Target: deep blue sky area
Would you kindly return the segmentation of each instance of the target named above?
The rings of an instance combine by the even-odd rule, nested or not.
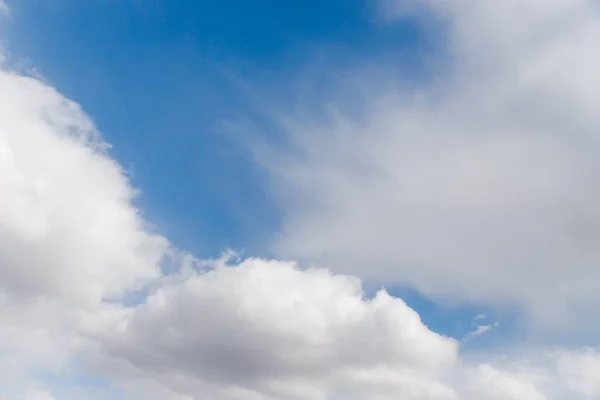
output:
[[[360,59],[388,57],[408,64],[422,42],[418,31],[411,24],[386,25],[377,20],[374,0],[314,0],[292,1],[264,0],[201,1],[183,0],[24,0],[9,2],[12,15],[6,26],[10,59],[23,67],[31,66],[68,97],[81,104],[96,122],[107,141],[114,145],[112,153],[133,175],[133,183],[144,192],[140,202],[146,216],[179,247],[193,251],[200,256],[211,256],[227,247],[264,253],[266,240],[277,228],[278,218],[265,193],[260,171],[253,165],[243,144],[223,132],[222,123],[244,116],[249,109],[248,102],[235,84],[240,79],[259,89],[293,81],[297,71],[310,65],[317,56],[342,69]]]
[[[417,63],[428,43],[414,24],[406,23],[385,24],[378,18],[374,0],[314,0],[292,1],[259,0],[205,1],[177,0],[21,0],[9,3],[12,15],[6,26],[10,60],[23,68],[32,67],[68,97],[79,103],[94,120],[107,141],[113,145],[111,153],[132,175],[133,184],[143,192],[139,201],[145,216],[179,248],[191,251],[199,257],[213,257],[228,247],[255,256],[269,256],[268,241],[277,233],[280,217],[269,195],[260,169],[253,163],[244,142],[222,127],[226,123],[255,116],[252,100],[245,90],[248,86],[259,95],[276,93],[278,105],[293,97],[298,85],[305,91],[306,78],[317,89],[325,87],[346,70],[388,64],[406,71]],[[486,310],[469,307],[441,308],[413,291],[388,287],[391,293],[402,296],[432,328],[457,338],[463,337],[472,329],[471,316]],[[417,80],[423,69],[413,68]],[[269,125],[256,125],[269,131]]]
[[[10,61],[20,68],[33,68],[69,98],[79,103],[94,120],[107,141],[113,145],[111,153],[132,175],[133,184],[143,192],[139,202],[145,217],[179,248],[190,251],[200,258],[212,257],[229,248],[254,256],[269,256],[269,241],[278,231],[280,216],[267,189],[266,178],[252,160],[245,141],[223,128],[228,122],[257,117],[256,125],[276,140],[279,133],[261,122],[255,111],[252,94],[264,95],[278,105],[292,104],[295,89],[305,90],[306,78],[319,91],[345,72],[357,68],[386,66],[414,74],[409,79],[425,78],[426,70],[418,64],[431,50],[430,43],[417,26],[409,21],[387,24],[378,19],[374,0],[305,0],[301,1],[249,0],[216,1],[164,0],[8,0],[12,15],[2,27]],[[415,292],[398,288],[387,288],[390,292],[405,299],[432,329],[460,339],[473,329],[472,317],[484,312],[490,319],[512,320],[472,306],[442,307]],[[495,329],[485,340],[495,340],[504,329]]]

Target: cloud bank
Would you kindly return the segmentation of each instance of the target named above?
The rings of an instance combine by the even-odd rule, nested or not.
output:
[[[400,78],[355,76],[355,81],[362,82],[353,99],[347,94],[327,104],[334,110],[325,121],[321,112],[306,116],[312,105],[300,105],[305,111],[301,120],[285,114],[282,126],[291,146],[271,148],[261,160],[273,179],[273,189],[285,218],[273,247],[280,256],[309,258],[343,273],[352,273],[371,280],[412,285],[431,297],[521,307],[539,322],[564,326],[579,322],[598,311],[600,214],[599,143],[600,118],[596,109],[600,99],[600,57],[595,49],[600,37],[600,16],[595,2],[583,0],[569,1],[407,1],[391,0],[384,2],[387,24],[406,15],[438,23],[430,33],[446,52],[431,69],[429,82],[414,89]],[[365,104],[359,114],[348,104],[358,98]]]

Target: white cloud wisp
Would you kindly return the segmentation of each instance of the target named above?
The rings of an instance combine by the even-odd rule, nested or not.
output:
[[[292,149],[275,148],[260,160],[274,179],[273,188],[285,217],[273,248],[284,258],[309,258],[343,273],[354,274],[370,280],[408,284],[433,297],[520,307],[548,326],[565,327],[597,315],[600,284],[600,164],[598,160],[600,119],[596,108],[600,101],[600,57],[595,49],[600,39],[600,15],[596,2],[584,0],[568,1],[509,0],[505,1],[410,1],[392,0],[385,3],[389,19],[409,11],[432,14],[445,29],[441,38],[448,55],[434,68],[428,84],[409,91],[401,78],[381,91],[381,84],[368,85],[369,78],[356,74],[362,89],[355,93],[365,103],[362,113],[346,112],[348,93],[334,105],[335,111],[325,123],[320,112],[313,118],[282,118]]]

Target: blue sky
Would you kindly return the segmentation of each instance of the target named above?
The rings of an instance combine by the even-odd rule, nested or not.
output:
[[[600,19],[590,1],[543,3],[536,0],[477,1],[389,0],[224,1],[144,0],[3,0],[11,11],[0,17],[0,206],[0,352],[0,395],[35,400],[80,400],[81,396],[155,400],[330,399],[364,400],[402,394],[409,400],[506,400],[591,399],[600,398],[600,351],[597,347],[600,222],[597,146],[600,59],[593,50],[600,39]],[[107,153],[99,152],[89,134],[88,116],[111,146]],[[219,259],[226,250],[239,251],[239,257]],[[65,98],[81,106],[83,113],[68,107]]]
[[[279,228],[280,213],[269,195],[264,174],[254,163],[244,140],[224,129],[223,124],[242,118],[257,118],[256,107],[246,87],[269,96],[290,93],[293,100],[294,83],[308,70],[327,85],[334,75],[356,67],[394,63],[394,68],[412,72],[415,80],[423,79],[425,72],[417,67],[432,45],[414,21],[407,20],[398,24],[386,24],[379,18],[376,4],[365,0],[284,2],[274,1],[153,1],[85,2],[70,0],[39,2],[26,0],[13,5],[7,31],[8,45],[12,58],[25,68],[31,67],[68,97],[79,103],[93,119],[112,148],[111,153],[131,173],[133,184],[143,192],[139,202],[147,218],[178,247],[194,252],[198,257],[211,257],[229,248],[253,255],[270,255],[268,244]],[[404,298],[422,313],[422,317],[436,330],[459,337],[471,330],[470,319],[483,310],[464,307],[454,310],[437,307],[413,291],[405,291]],[[259,129],[272,139],[280,133],[257,120]]]
[[[337,68],[373,58],[392,57],[408,65],[420,50],[423,41],[415,27],[407,23],[393,26],[377,23],[373,5],[363,1],[311,1],[288,3],[275,1],[231,2],[152,1],[86,2],[65,0],[38,2],[25,0],[13,5],[8,31],[8,46],[14,58],[32,66],[46,79],[84,107],[113,146],[112,153],[133,175],[133,183],[144,192],[141,202],[148,217],[179,246],[209,257],[227,247],[264,251],[261,241],[277,227],[277,216],[264,193],[260,171],[252,165],[247,149],[222,129],[223,122],[246,116],[252,111],[252,101],[239,86],[240,79],[260,90],[279,84],[278,90],[285,90],[286,80],[293,79],[318,59]]]

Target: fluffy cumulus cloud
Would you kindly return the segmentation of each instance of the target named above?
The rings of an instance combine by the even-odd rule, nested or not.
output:
[[[485,362],[460,356],[459,342],[431,331],[405,303],[382,290],[371,298],[365,298],[358,278],[335,274],[323,269],[300,269],[296,263],[248,258],[235,264],[222,259],[204,264],[188,259],[178,274],[165,277],[143,304],[130,308],[107,308],[84,323],[78,332],[92,345],[82,350],[89,370],[126,388],[132,398],[158,399],[279,400],[307,399],[322,400],[331,399],[490,400],[594,399],[598,396],[597,373],[600,354],[594,350],[547,350],[529,351],[525,354],[484,354]]]
[[[258,259],[201,261],[177,251],[144,220],[135,205],[136,192],[81,108],[43,82],[0,65],[0,396],[8,399],[102,399],[74,375],[86,375],[106,381],[127,398],[151,400],[332,400],[496,400],[595,399],[600,395],[599,376],[600,354],[595,350],[552,349],[468,357],[455,339],[432,332],[406,303],[382,290],[370,298],[364,295],[360,278],[319,268],[304,269],[294,262]],[[306,165],[285,165],[295,172],[293,182],[315,198],[292,213],[305,219],[291,219],[282,247],[317,255],[323,243],[337,260],[371,261],[359,274],[407,279],[422,288],[476,296],[526,296],[518,276],[535,290],[551,289],[552,298],[586,299],[597,286],[589,267],[595,261],[593,160],[583,149],[593,152],[595,117],[583,107],[588,102],[554,70],[541,69],[538,57],[562,57],[540,33],[536,39],[547,44],[528,63],[514,56],[520,47],[493,30],[502,10],[488,16],[476,6],[466,11],[448,2],[442,16],[452,19],[456,54],[462,54],[474,71],[472,87],[463,76],[437,103],[390,108],[386,102],[361,129],[347,120],[341,133],[361,142],[359,157],[353,158],[357,141],[333,151],[336,136],[325,136],[307,149]],[[493,87],[502,95],[482,94],[478,85],[501,60],[508,66],[530,65],[526,88],[502,75]],[[562,11],[537,15],[523,5],[524,25],[515,24],[514,34],[534,22],[571,44]],[[460,39],[477,22],[491,29],[487,40],[501,42],[507,49],[486,65],[485,46]],[[592,13],[573,28],[583,47],[593,40],[594,17]],[[497,290],[483,281],[471,287],[472,280],[486,273],[500,286]],[[539,91],[550,94],[558,90],[559,100],[542,103]],[[558,101],[564,101],[551,123],[544,117]],[[381,178],[374,181],[363,165],[382,171]],[[530,267],[517,274],[515,267],[522,261]],[[474,118],[469,120],[465,109],[471,107]],[[365,138],[363,128],[375,133]],[[567,136],[559,127],[572,128]],[[344,245],[348,255],[339,259]],[[454,279],[451,268],[464,282]],[[551,27],[544,21],[558,19]]]
[[[384,91],[380,82],[358,74],[355,80],[371,82],[355,92],[364,104],[362,112],[346,112],[348,93],[337,104],[330,118],[283,118],[292,147],[271,152],[263,161],[275,180],[274,188],[285,216],[283,231],[273,246],[284,257],[306,257],[326,263],[337,271],[359,274],[371,279],[409,284],[430,295],[464,300],[525,307],[539,321],[565,321],[567,315],[587,315],[598,310],[600,246],[600,165],[598,161],[600,118],[596,109],[600,99],[600,57],[595,49],[600,39],[600,14],[596,2],[587,0],[427,1],[383,1],[388,23],[408,15],[438,26],[427,34],[446,51],[429,70],[427,83],[412,91],[410,83],[387,78]]]
[[[442,382],[457,363],[457,342],[429,331],[422,323],[418,315],[403,302],[382,291],[369,301],[364,300],[360,282],[356,278],[331,275],[328,271],[316,269],[301,271],[292,263],[249,259],[236,266],[222,266],[201,274],[195,274],[163,284],[144,304],[90,333],[103,345],[103,352],[129,362],[134,368],[150,372],[172,386],[218,399],[327,399],[331,397],[353,399],[390,399],[400,397],[415,399],[453,399],[453,390]]]
[[[1,379],[6,387],[17,375],[25,375],[40,365],[59,367],[75,343],[71,330],[62,328],[72,326],[78,313],[98,307],[105,300],[118,298],[158,277],[160,273],[160,263],[168,249],[167,240],[150,232],[131,201],[135,195],[119,165],[106,155],[105,147],[90,121],[77,105],[65,99],[51,87],[35,79],[15,73],[3,66],[0,75],[0,307],[2,318],[0,326]]]

